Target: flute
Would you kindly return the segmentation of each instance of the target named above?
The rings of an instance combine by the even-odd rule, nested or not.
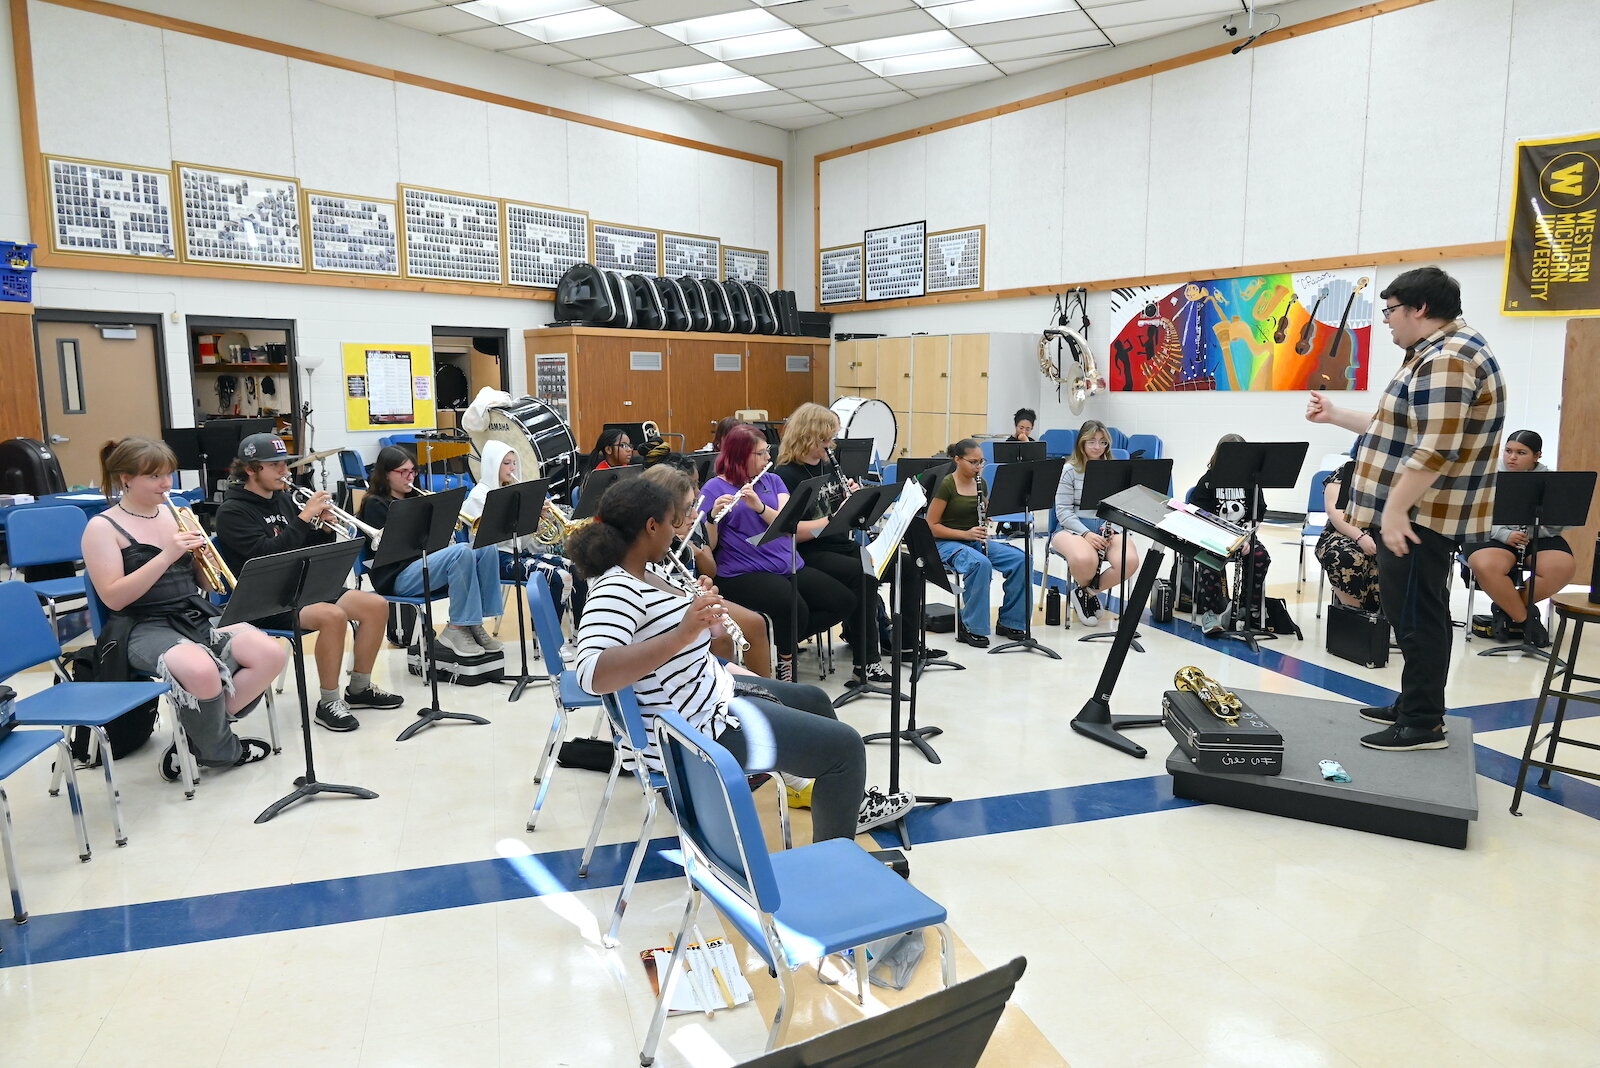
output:
[[[710,516],[710,521],[714,524],[721,522],[739,502],[740,497],[746,489],[750,488],[772,468],[773,464],[769,461],[757,475],[752,478],[734,494],[734,499]]]
[[[669,551],[665,561],[673,579],[691,599],[703,592],[698,578],[689,568],[680,555],[680,549],[675,548]],[[743,655],[750,647],[749,643],[741,629],[724,607],[721,612],[721,623],[724,629],[733,642],[740,661],[743,662]],[[690,544],[686,538],[681,545],[687,546]]]

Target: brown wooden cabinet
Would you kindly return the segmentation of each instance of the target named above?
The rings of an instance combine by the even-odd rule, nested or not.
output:
[[[528,383],[536,381],[534,360],[540,355],[563,353],[568,358],[568,412],[573,432],[580,448],[589,449],[606,423],[655,421],[664,433],[683,435],[685,449],[693,450],[708,441],[715,421],[744,408],[766,409],[774,421],[785,419],[797,406],[808,401],[827,403],[826,358],[830,341],[823,338],[628,330],[594,327],[558,327],[524,331]]]

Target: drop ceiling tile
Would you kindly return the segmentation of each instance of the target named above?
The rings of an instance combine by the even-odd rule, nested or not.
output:
[[[830,48],[816,48],[802,51],[730,61],[731,65],[746,73],[761,77],[774,73],[840,66],[852,62]]]
[[[1201,15],[1216,14],[1220,20],[1231,14],[1244,14],[1239,3],[1230,3],[1225,0],[1082,0],[1082,5],[1101,27],[1127,25],[1171,19],[1193,18]]]
[[[998,61],[995,65],[1008,75],[1017,74],[1062,62],[1067,57],[1057,55],[1052,56],[1006,61]],[[1101,47],[1110,47],[1102,41]]]
[[[792,87],[791,91],[800,98],[813,102],[843,99],[894,91],[895,87],[889,82],[880,78],[869,76],[855,79],[800,87]]]
[[[320,0],[326,5],[368,16],[381,18],[387,16],[415,11],[427,5],[427,0]]]
[[[648,51],[608,56],[598,62],[607,67],[622,74],[630,74],[698,64],[706,62],[706,56],[687,45],[673,48],[655,49]]]
[[[678,42],[652,29],[640,28],[581,38],[564,40],[559,43],[562,48],[589,59],[597,59],[612,56],[678,46]]]
[[[656,25],[750,9],[754,5],[748,0],[627,0],[623,2],[609,2],[601,1],[618,13],[646,25]]]
[[[530,44],[524,47],[508,50],[504,53],[542,65],[555,65],[571,62],[578,58],[573,53],[555,45],[539,44]]]
[[[1075,33],[1061,34],[1029,40],[1020,40],[980,46],[977,50],[988,59],[995,62],[1056,56],[1062,59],[1058,54],[1106,44],[1107,39],[1100,31],[1092,29]]]
[[[867,77],[869,72],[856,64],[848,62],[832,66],[759,75],[770,84],[785,88],[792,88],[808,86],[817,86]]]
[[[854,114],[909,101],[915,98],[911,94],[898,90],[890,92],[869,94],[858,97],[843,98],[818,103],[839,115]]]
[[[958,28],[952,31],[969,44],[979,45],[1005,41],[1013,41],[1084,30],[1093,28],[1093,22],[1082,11],[1075,11]]]
[[[707,97],[696,100],[695,102],[717,111],[729,111],[742,108],[783,104],[790,105],[801,103],[796,97],[788,93],[779,91],[764,91],[759,92],[716,97]]]
[[[862,19],[893,12],[912,11],[919,9],[911,0],[800,0],[792,3],[767,4],[768,9],[796,26],[804,27],[853,19]],[[847,8],[847,13],[840,14],[839,8]]]
[[[492,26],[488,21],[452,7],[440,7],[393,16],[385,21],[434,34],[442,34],[477,29]]]
[[[1213,14],[1171,19],[1152,22],[1104,28],[1106,33],[1116,44],[1124,44],[1172,33],[1195,26],[1212,25],[1218,26],[1217,43],[1226,43],[1229,39],[1222,34],[1218,17]],[[1246,35],[1241,32],[1235,41],[1243,41]]]
[[[819,117],[832,117],[832,113],[823,108],[804,102],[791,103],[747,108],[743,107],[728,109],[728,113],[741,117],[767,121],[774,119],[789,119]]]
[[[934,31],[941,31],[945,28],[920,8],[878,16],[811,26],[806,28],[810,35],[828,46]]]
[[[530,39],[524,35],[498,26],[490,26],[482,29],[476,29],[448,35],[447,39],[493,51],[517,49],[527,45]]]
[[[568,73],[590,78],[601,78],[612,76],[614,72],[598,63],[590,60],[580,60],[576,62],[557,65],[553,65],[553,68]]]
[[[1003,76],[999,70],[986,64],[977,66],[938,71],[931,71],[890,78],[891,83],[902,89],[920,94],[938,92],[957,87],[995,79]]]

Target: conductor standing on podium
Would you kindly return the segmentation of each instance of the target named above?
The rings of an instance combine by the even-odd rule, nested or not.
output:
[[[1460,543],[1485,540],[1492,524],[1495,473],[1506,400],[1501,371],[1483,336],[1461,319],[1460,290],[1455,280],[1438,268],[1426,267],[1401,273],[1382,293],[1381,315],[1405,357],[1372,417],[1335,406],[1320,392],[1312,392],[1305,417],[1312,422],[1333,424],[1363,435],[1355,459],[1347,517],[1356,527],[1378,527],[1376,559],[1381,596],[1404,661],[1400,696],[1392,706],[1363,708],[1361,716],[1386,728],[1361,739],[1362,746],[1385,751],[1441,749],[1448,745],[1443,723],[1452,631],[1446,592],[1448,569]]]

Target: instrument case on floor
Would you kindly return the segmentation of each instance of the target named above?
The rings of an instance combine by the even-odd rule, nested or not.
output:
[[[1325,646],[1327,652],[1342,659],[1371,668],[1385,667],[1389,659],[1390,627],[1386,618],[1380,614],[1364,612],[1358,608],[1333,603],[1328,606]]]
[[[1276,775],[1282,771],[1284,744],[1282,734],[1245,705],[1237,723],[1229,724],[1212,714],[1196,694],[1185,691],[1167,690],[1162,699],[1162,723],[1198,770],[1212,773]]]
[[[476,686],[504,681],[505,651],[486,652],[474,657],[461,657],[437,640],[434,644],[434,665],[440,682],[466,686]],[[414,644],[407,648],[407,666],[410,674],[425,679],[424,665],[425,661],[418,645]]]

